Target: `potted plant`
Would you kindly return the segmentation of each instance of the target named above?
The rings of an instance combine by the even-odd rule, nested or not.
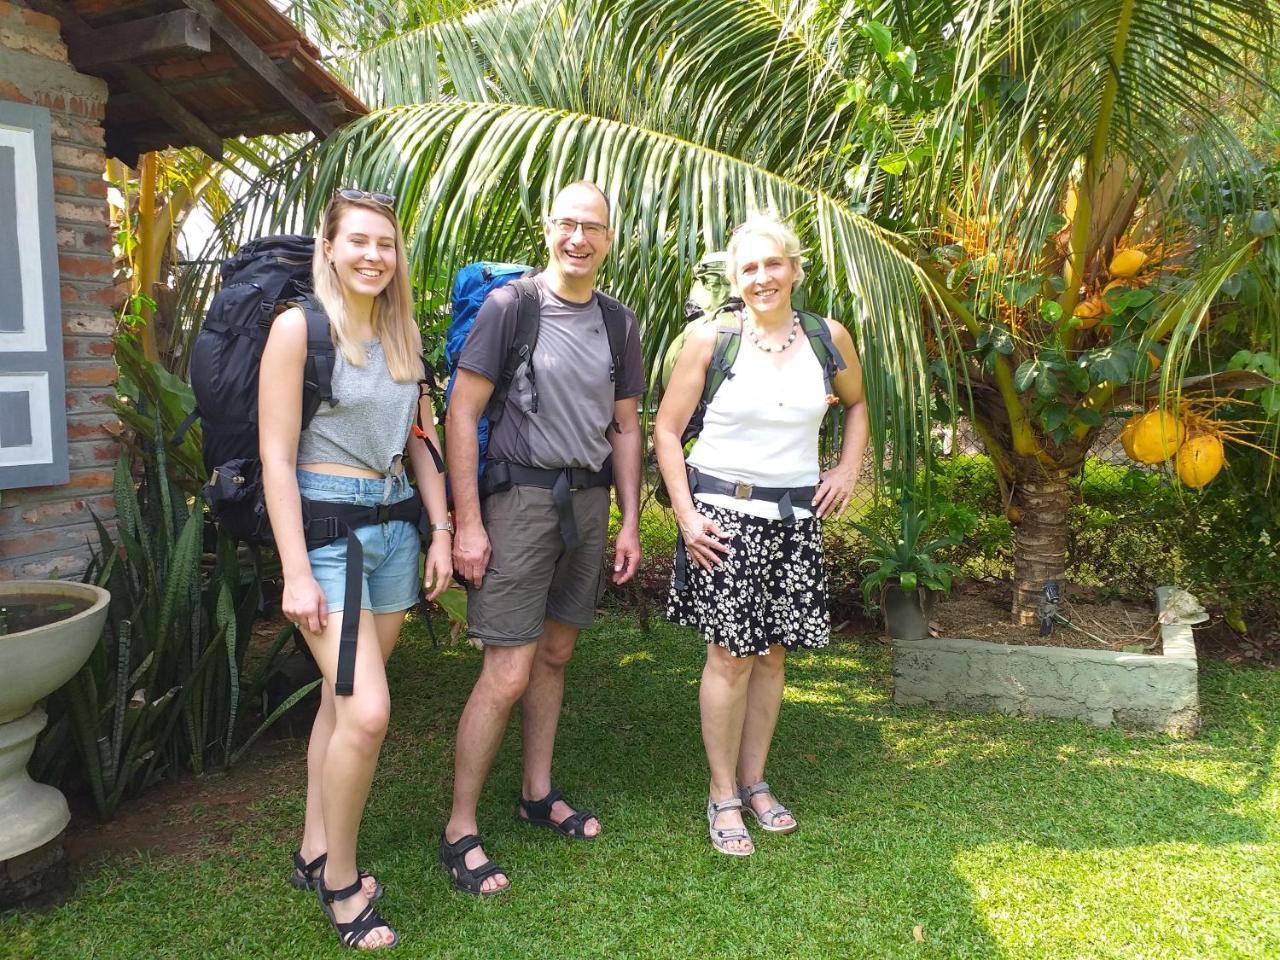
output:
[[[960,573],[954,565],[934,558],[942,548],[958,544],[962,538],[954,534],[924,539],[934,524],[925,510],[904,508],[897,536],[887,535],[860,523],[853,524],[868,539],[869,547],[862,562],[863,567],[877,567],[862,581],[864,600],[869,608],[878,605],[884,612],[886,632],[893,638],[907,640],[924,639],[928,634],[928,619],[936,594],[949,592],[954,578]]]
[[[69,814],[65,797],[55,788],[34,782],[27,773],[27,764],[47,717],[39,703],[73,677],[87,660],[102,634],[110,596],[107,590],[88,584],[39,580],[0,582],[0,696],[0,865],[54,841],[68,823]],[[0,873],[0,900],[15,899],[33,891],[9,888]]]

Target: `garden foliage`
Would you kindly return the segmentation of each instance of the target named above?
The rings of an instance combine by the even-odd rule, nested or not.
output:
[[[107,628],[86,665],[50,702],[52,721],[42,741],[36,765],[37,776],[84,781],[101,816],[110,816],[124,800],[162,778],[184,770],[199,773],[214,767],[231,765],[260,733],[312,689],[315,682],[297,691],[250,733],[246,722],[273,671],[291,630],[282,630],[268,649],[249,663],[251,628],[261,606],[262,565],[256,553],[239,551],[234,543],[209,525],[200,496],[191,498],[171,479],[165,446],[139,439],[138,454],[120,457],[113,482],[118,522],[114,532],[98,521],[98,544],[86,578],[111,591]],[[143,401],[135,411],[140,418],[151,412],[151,436],[165,433],[158,408]]]

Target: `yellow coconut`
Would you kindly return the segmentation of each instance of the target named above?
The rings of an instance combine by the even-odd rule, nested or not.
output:
[[[1214,479],[1224,466],[1224,451],[1222,441],[1217,437],[1208,433],[1201,433],[1187,439],[1177,451],[1176,460],[1177,471],[1181,481],[1185,486],[1195,489],[1200,489]]]
[[[1087,319],[1100,317],[1103,309],[1102,303],[1098,297],[1092,297],[1078,303],[1074,311],[1075,316]]]
[[[1111,277],[1128,278],[1135,276],[1145,263],[1147,258],[1146,254],[1136,249],[1125,249],[1117,252],[1113,257],[1107,269]]]
[[[1111,305],[1107,300],[1107,295],[1110,291],[1118,289],[1132,289],[1138,284],[1126,279],[1117,279],[1109,282],[1103,289],[1102,293],[1098,299],[1101,306],[1102,313],[1108,315],[1112,313],[1113,309]]]
[[[1077,304],[1073,315],[1081,320],[1080,327],[1086,330],[1091,329],[1098,324],[1100,318],[1104,312],[1104,306],[1100,298],[1092,297]]]
[[[1141,417],[1134,429],[1131,440],[1135,460],[1147,464],[1153,464],[1164,461],[1173,456],[1185,439],[1185,427],[1175,415],[1166,411],[1151,411]]]
[[[1133,460],[1137,460],[1133,447],[1133,435],[1139,422],[1144,415],[1140,413],[1129,418],[1122,429],[1119,439],[1126,454]]]

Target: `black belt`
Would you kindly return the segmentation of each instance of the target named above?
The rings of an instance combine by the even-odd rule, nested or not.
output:
[[[780,518],[785,525],[791,525],[795,523],[794,507],[810,508],[817,486],[793,487],[766,487],[728,480],[701,473],[693,467],[687,467],[690,495],[701,493],[720,494],[746,500],[758,500],[776,503],[779,509]],[[677,538],[673,570],[673,584],[678,589],[684,589],[687,583],[688,559],[684,541],[682,536]]]
[[[570,491],[610,485],[612,481],[611,461],[607,460],[601,469],[594,471],[577,467],[554,468],[536,468],[505,461],[488,461],[478,487],[481,498],[509,489],[512,485],[526,485],[550,489],[557,513],[561,535],[567,549],[575,549],[581,542],[572,507]]]
[[[412,496],[394,504],[363,506],[347,503],[303,499],[304,535],[308,551],[327,545],[346,535],[345,592],[334,693],[339,697],[353,694],[356,645],[360,612],[363,548],[355,532],[357,528],[396,521],[410,522],[422,532],[426,517],[419,495],[415,490]]]

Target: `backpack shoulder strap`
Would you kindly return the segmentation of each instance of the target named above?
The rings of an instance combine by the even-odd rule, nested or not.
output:
[[[798,311],[798,316],[809,343],[822,366],[825,390],[830,406],[825,420],[828,425],[828,437],[839,436],[840,420],[834,385],[834,377],[848,365],[835,346],[826,320],[819,315],[803,311]]]
[[[610,379],[614,384],[615,399],[620,398],[623,387],[621,376],[627,334],[626,311],[618,300],[598,290],[595,291],[600,303],[608,342],[611,361],[610,370]]]
[[[706,374],[700,403],[705,409],[725,380],[733,377],[732,368],[736,360],[741,344],[742,321],[740,315],[731,308],[721,308],[711,319],[717,323],[716,340]]]
[[[537,288],[531,277],[522,277],[509,282],[517,297],[516,326],[501,370],[485,412],[491,424],[500,419],[504,411],[507,396],[516,373],[522,363],[528,361],[528,374],[532,391],[531,404],[532,412],[537,412],[538,401],[532,361],[533,353],[536,347],[540,325],[540,302]]]
[[[803,330],[812,349],[822,365],[827,395],[834,394],[833,383],[834,377],[847,366],[842,356],[834,345],[827,322],[820,315],[798,310],[798,316]]]
[[[332,391],[332,376],[335,360],[335,351],[331,336],[329,319],[317,301],[305,294],[295,300],[296,305],[304,312],[307,328],[307,353],[304,371],[302,425],[304,429],[314,416],[321,402],[335,403]]]

